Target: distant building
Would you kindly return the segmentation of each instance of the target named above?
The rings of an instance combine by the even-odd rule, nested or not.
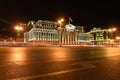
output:
[[[75,26],[71,24],[70,23],[65,25],[61,27],[59,27],[57,23],[52,21],[46,21],[48,20],[42,21],[44,20],[38,20],[37,22],[33,21],[29,21],[28,23],[28,27],[30,27],[31,25],[31,27],[28,32],[25,32],[24,35],[24,42],[27,42],[25,43],[29,42],[41,44],[45,43],[43,44],[79,44],[81,40],[80,39],[79,41],[80,37],[81,32],[83,35],[84,31],[84,27],[82,26]],[[84,40],[83,41],[84,43]]]
[[[81,30],[77,29],[76,26],[75,26],[71,24],[69,24],[65,25],[65,26],[61,28],[62,27],[58,27],[59,41],[60,44],[79,44],[79,34]]]
[[[24,42],[34,42],[32,41],[37,42],[43,42],[44,41],[49,43],[50,42],[54,42],[58,41],[58,33],[56,28],[57,26],[55,22],[49,21],[44,21],[40,20],[36,22],[32,21],[28,22],[28,26],[32,26],[32,27],[29,31],[24,33]]]
[[[79,36],[79,44],[84,45],[82,44],[86,44],[86,45],[91,43],[90,40],[90,34],[88,33],[80,33]]]
[[[91,29],[89,33],[90,35],[90,41],[92,44],[99,45],[107,44],[108,42],[108,29],[94,28],[92,29]]]

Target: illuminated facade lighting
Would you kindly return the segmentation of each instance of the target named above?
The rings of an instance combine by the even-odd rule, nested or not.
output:
[[[61,43],[62,44],[79,44],[80,38],[79,39],[80,35],[79,34],[84,32],[83,27],[79,26],[75,26],[71,24],[66,24],[66,25],[64,24],[63,26],[64,19],[60,19],[59,21],[58,19],[58,23],[52,21],[48,21],[38,20],[38,21],[33,23],[33,21],[28,22],[28,26],[31,25],[32,27],[29,31],[24,33],[24,42],[37,42],[41,43],[54,44],[59,44],[59,40]]]

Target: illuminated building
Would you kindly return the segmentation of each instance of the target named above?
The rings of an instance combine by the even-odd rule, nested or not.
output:
[[[92,29],[91,29],[89,33],[90,35],[90,40],[92,44],[99,45],[107,44],[108,42],[108,29],[94,28]]]
[[[90,44],[91,43],[90,40],[90,34],[88,33],[80,33],[79,36],[79,44],[84,45]]]
[[[64,25],[66,26],[62,28],[60,27],[58,27],[59,37],[59,43],[62,44],[79,44],[79,40],[78,42],[79,38],[79,33],[81,32],[77,29],[76,28],[76,27],[71,24],[66,24],[68,25]]]
[[[80,42],[80,33],[84,33],[83,26],[75,26],[71,24],[70,23],[65,25],[66,26],[60,26],[62,27],[58,26],[59,25],[55,22],[51,21],[44,20],[46,21],[40,20],[36,21],[38,22],[33,21],[29,21],[27,25],[30,29],[29,30],[29,31],[24,33],[24,42],[28,43],[27,42],[31,43],[30,42],[34,43],[38,43],[43,44],[41,43],[48,44],[79,44]]]
[[[39,20],[36,22],[32,21],[28,22],[28,26],[30,27],[31,26],[32,27],[29,31],[24,33],[24,42],[34,42],[32,41],[37,42],[43,42],[44,41],[49,43],[50,42],[54,42],[58,41],[58,39],[57,26],[55,22],[49,21],[45,21]]]

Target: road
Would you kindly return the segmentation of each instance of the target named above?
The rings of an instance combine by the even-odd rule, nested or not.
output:
[[[120,75],[120,48],[106,48],[86,47],[1,47],[0,50],[0,80],[119,80],[120,78],[119,73]]]

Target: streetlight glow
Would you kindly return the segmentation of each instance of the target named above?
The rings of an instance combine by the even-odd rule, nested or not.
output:
[[[64,18],[62,18],[58,20],[58,24],[61,26],[58,27],[62,27],[63,24],[62,23],[64,22]]]
[[[110,29],[107,31],[111,32],[113,30]]]
[[[120,37],[117,36],[116,39],[119,40],[120,40]]]
[[[116,31],[116,28],[111,29],[114,31]]]
[[[64,19],[62,17],[61,22],[64,22]]]
[[[108,29],[108,30],[110,33],[110,37],[111,39],[115,39],[115,33],[117,29],[118,28],[113,28],[115,27]]]
[[[61,21],[59,19],[58,23],[61,24]]]
[[[23,27],[19,26],[15,26],[15,29],[18,30],[23,30]]]
[[[118,30],[116,28],[112,28],[107,30],[110,32],[112,32]]]
[[[15,26],[15,30],[17,31],[18,38],[20,35],[20,31],[23,31],[23,27],[19,25]]]
[[[64,22],[64,19],[62,18],[58,20],[58,24],[62,24],[60,23]]]

